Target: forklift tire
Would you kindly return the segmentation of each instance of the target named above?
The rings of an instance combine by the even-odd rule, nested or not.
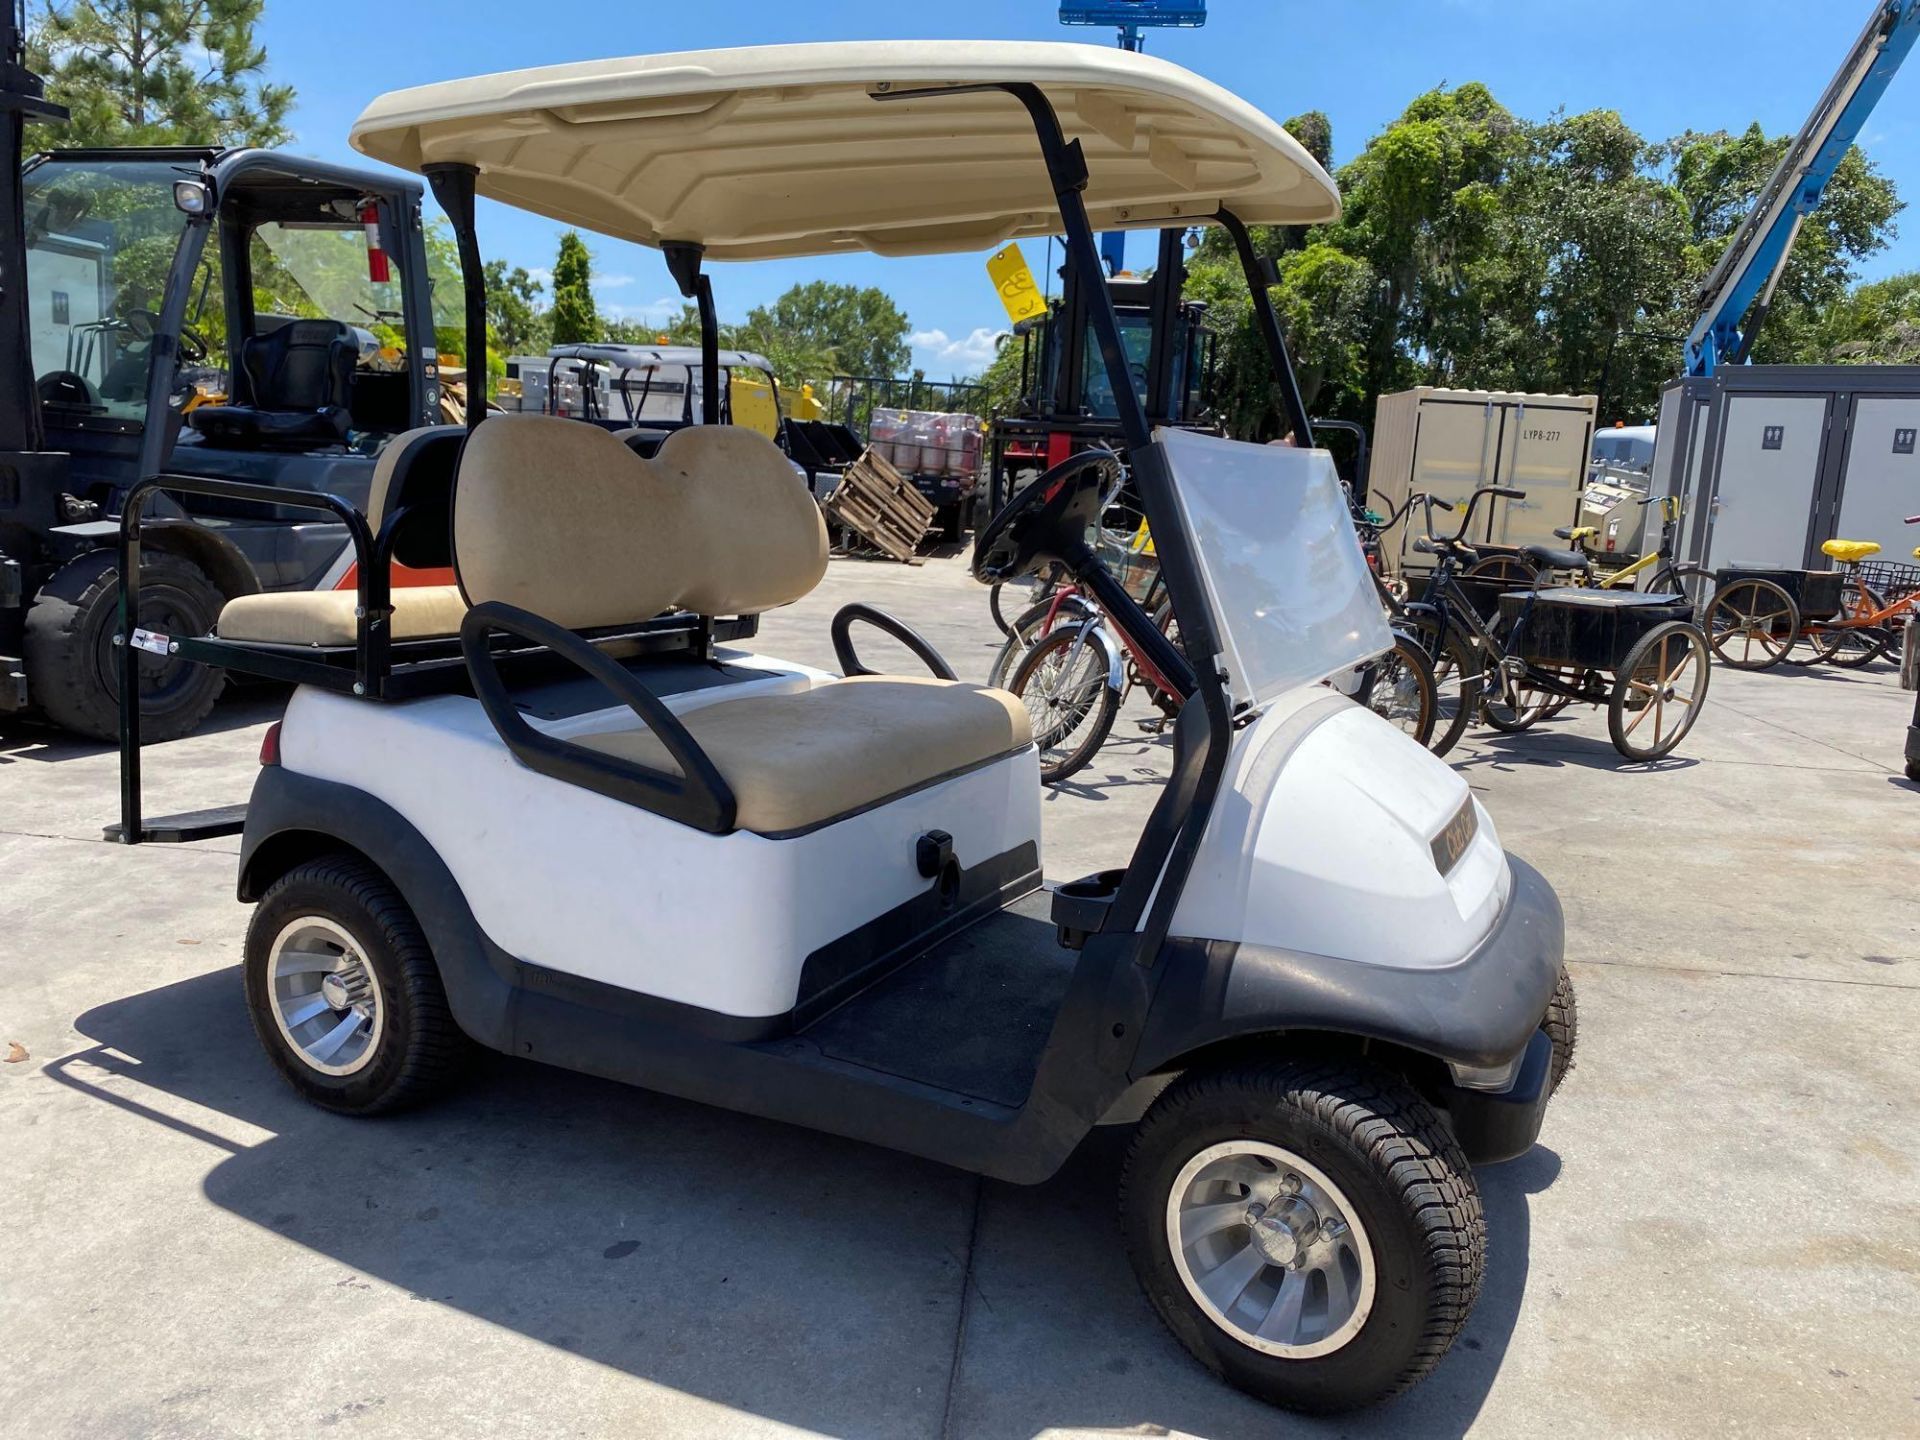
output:
[[[118,738],[119,652],[113,641],[118,628],[117,556],[101,549],[76,558],[54,574],[38,592],[25,620],[24,656],[30,698],[48,721],[98,741]],[[188,558],[150,550],[141,562],[141,625],[161,633],[203,635],[211,631],[226,597],[202,569]],[[211,710],[224,685],[224,671],[172,657],[142,656],[142,741],[147,744],[176,739],[193,731]]]
[[[965,506],[960,502],[955,502],[940,516],[941,537],[943,542],[958,545],[963,541],[965,532]]]
[[[1551,1042],[1550,1093],[1556,1092],[1567,1073],[1573,1068],[1577,1043],[1578,1023],[1576,995],[1570,975],[1563,965],[1542,1025]]]
[[[343,1114],[370,1115],[414,1105],[440,1094],[468,1067],[474,1047],[453,1018],[431,950],[415,917],[390,882],[364,859],[338,852],[301,863],[271,885],[256,908],[246,936],[243,966],[245,994],[254,1030],[275,1066],[296,1092],[318,1107]]]
[[[1306,1060],[1188,1072],[1157,1100],[1137,1129],[1121,1179],[1121,1223],[1129,1255],[1148,1298],[1176,1338],[1207,1368],[1267,1403],[1316,1414],[1351,1409],[1395,1395],[1425,1376],[1444,1356],[1470,1315],[1486,1266],[1486,1225],[1472,1171],[1449,1127],[1411,1087],[1392,1074],[1349,1063]]]

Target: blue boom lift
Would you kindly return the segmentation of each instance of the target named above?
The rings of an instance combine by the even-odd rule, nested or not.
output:
[[[1793,245],[1807,216],[1817,209],[1838,166],[1920,36],[1920,0],[1877,0],[1871,18],[1768,182],[1754,208],[1699,291],[1699,319],[1685,341],[1685,374],[1690,378],[1712,376],[1721,364],[1743,364],[1771,305]]]

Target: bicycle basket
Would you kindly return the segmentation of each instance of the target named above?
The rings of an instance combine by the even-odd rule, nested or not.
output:
[[[1858,568],[1861,581],[1891,602],[1920,590],[1920,565],[1910,563],[1871,561],[1860,564]]]

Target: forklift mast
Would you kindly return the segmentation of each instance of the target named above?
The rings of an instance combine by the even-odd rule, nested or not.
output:
[[[0,455],[39,451],[44,447],[40,410],[34,394],[26,278],[26,245],[21,172],[25,125],[31,120],[65,120],[68,111],[45,100],[43,81],[26,67],[24,0],[0,0],[0,377]]]

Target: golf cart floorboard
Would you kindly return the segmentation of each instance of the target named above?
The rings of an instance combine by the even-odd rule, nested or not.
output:
[[[1004,1106],[1018,1107],[1025,1101],[1079,956],[1059,946],[1050,914],[1051,893],[1040,889],[999,913],[948,938],[800,1032],[825,1057]]]

